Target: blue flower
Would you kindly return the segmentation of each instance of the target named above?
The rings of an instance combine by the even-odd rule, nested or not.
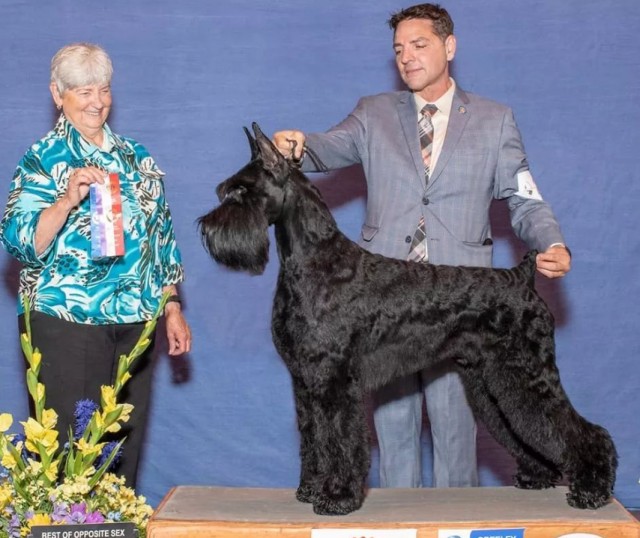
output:
[[[98,405],[91,400],[84,399],[77,402],[76,403],[74,415],[75,420],[74,435],[74,439],[80,439],[84,433],[94,412],[98,409]]]
[[[92,523],[96,524],[97,523],[104,523],[105,519],[103,515],[98,511],[95,511],[88,514],[87,514],[85,522],[88,524]]]
[[[19,538],[21,537],[20,528],[20,521],[17,515],[14,514],[11,518],[9,523],[10,535],[11,538]]]
[[[15,434],[12,439],[11,442],[17,449],[18,443],[22,442],[22,449],[20,454],[22,459],[26,462],[28,458],[36,459],[38,455],[26,449],[26,436],[23,434]]]
[[[64,503],[53,503],[53,511],[51,515],[51,519],[55,522],[64,522],[69,514],[68,504]]]
[[[99,456],[94,463],[94,467],[97,469],[101,467],[106,461],[109,457],[115,448],[118,443],[117,441],[109,441],[104,447]],[[107,470],[108,471],[113,470],[121,459],[122,452],[122,448],[120,448],[114,457],[112,461]]]
[[[67,522],[74,524],[80,524],[85,522],[87,516],[86,511],[86,503],[82,502],[84,503],[74,504],[70,507],[70,512],[67,518]]]

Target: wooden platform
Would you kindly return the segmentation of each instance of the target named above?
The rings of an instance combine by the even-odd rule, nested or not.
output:
[[[148,538],[258,538],[263,537],[310,538],[313,529],[332,529],[375,530],[365,535],[374,537],[383,530],[417,529],[416,538],[440,538],[448,535],[442,530],[524,529],[523,538],[558,538],[570,533],[587,533],[583,538],[625,538],[640,538],[640,523],[616,501],[598,510],[580,510],[569,507],[565,501],[566,487],[540,491],[525,491],[510,487],[494,488],[410,489],[371,489],[361,509],[346,516],[317,516],[310,505],[296,502],[293,489],[232,488],[179,486],[168,493],[152,517],[148,527]]]

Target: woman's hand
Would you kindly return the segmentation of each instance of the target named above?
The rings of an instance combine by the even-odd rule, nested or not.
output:
[[[179,355],[189,352],[191,348],[191,332],[188,324],[182,313],[180,303],[166,303],[165,310],[165,323],[168,346],[168,354],[172,356]]]
[[[73,169],[69,177],[68,185],[66,193],[61,199],[65,204],[69,211],[79,205],[82,200],[86,197],[89,191],[90,185],[94,183],[103,184],[105,180],[106,171],[88,165],[87,167]]]
[[[39,257],[49,246],[67,220],[69,214],[87,195],[89,191],[89,186],[93,183],[103,184],[106,172],[95,167],[74,168],[70,173],[67,190],[55,203],[43,211],[37,225],[35,235],[35,252]]]

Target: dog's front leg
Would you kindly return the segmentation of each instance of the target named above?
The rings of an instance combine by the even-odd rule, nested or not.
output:
[[[344,515],[360,508],[364,499],[364,490],[370,464],[368,428],[366,424],[362,393],[356,378],[344,373],[324,380],[317,388],[313,398],[313,415],[318,470],[322,480],[322,487],[317,498],[312,501],[314,512],[323,515]]]
[[[298,501],[308,503],[317,502],[322,486],[321,477],[318,469],[317,446],[314,433],[315,425],[312,408],[311,393],[300,377],[293,377],[293,384],[299,433],[300,433],[300,455],[301,461],[300,480],[296,495]]]

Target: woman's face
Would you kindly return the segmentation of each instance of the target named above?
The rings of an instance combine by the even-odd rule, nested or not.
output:
[[[61,106],[65,116],[78,131],[88,140],[93,141],[97,137],[101,138],[102,126],[106,121],[110,111],[112,100],[110,85],[106,84],[94,84],[68,89],[60,96],[55,85],[51,84],[51,91],[56,105]]]

